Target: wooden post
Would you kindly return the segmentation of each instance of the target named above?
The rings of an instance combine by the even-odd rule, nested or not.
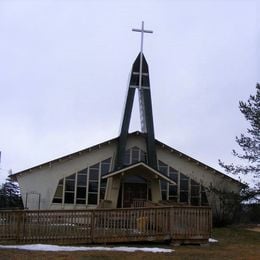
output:
[[[173,232],[174,215],[174,209],[172,206],[170,209],[170,215],[169,213],[170,216],[169,221],[170,235],[170,236],[171,241],[174,235]]]
[[[91,242],[94,243],[94,241],[95,233],[94,235],[95,229],[95,212],[94,209],[91,213]]]
[[[212,219],[212,210],[210,209],[207,210],[208,214],[209,228],[208,232],[209,236],[211,236],[212,230],[212,224],[213,220]]]
[[[21,235],[22,229],[22,225],[23,211],[17,211],[16,214],[16,242],[18,245],[21,241],[22,233]]]

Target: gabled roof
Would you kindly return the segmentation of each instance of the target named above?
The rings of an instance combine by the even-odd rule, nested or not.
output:
[[[47,162],[37,165],[32,167],[15,173],[9,176],[11,178],[16,179],[16,176],[24,173],[31,172],[34,170],[43,168],[44,167],[50,167],[58,163],[70,160],[74,158],[76,158],[82,155],[93,151],[98,150],[105,146],[105,145],[109,145],[116,142],[118,138],[114,138],[109,140],[98,144],[79,151],[63,156]]]
[[[40,169],[44,167],[50,167],[53,165],[58,164],[56,163],[67,161],[93,151],[101,149],[103,146],[108,145],[114,143],[116,143],[118,139],[118,137],[117,137],[88,148],[79,151],[50,161],[18,172],[9,176],[11,178],[14,180],[17,180],[16,177],[25,173],[32,172],[33,170]],[[238,184],[242,186],[244,186],[244,184],[234,179],[215,169],[189,156],[163,143],[157,140],[156,141],[156,145],[173,153],[178,154],[178,156],[182,157],[208,170],[213,172],[215,174],[220,175],[220,176]],[[145,134],[138,131],[137,131],[130,133],[129,136],[144,136]]]
[[[139,162],[123,167],[122,169],[111,172],[108,173],[103,176],[102,179],[106,179],[113,176],[123,173],[141,169],[144,174],[148,173],[149,175],[151,174],[156,176],[172,184],[176,185],[176,183],[170,178],[159,171],[154,169],[143,162]]]

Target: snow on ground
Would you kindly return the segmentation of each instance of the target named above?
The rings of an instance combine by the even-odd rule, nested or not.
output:
[[[150,248],[144,247],[129,247],[125,246],[117,247],[91,247],[73,246],[75,247],[69,246],[59,246],[55,245],[39,244],[33,244],[29,245],[0,245],[0,249],[18,249],[22,250],[39,251],[111,251],[132,252],[140,251],[144,252],[163,253],[170,253],[174,251],[173,249],[169,249],[154,247],[155,248],[149,247]],[[210,237],[208,240],[209,243],[216,243],[219,241]]]
[[[111,251],[132,252],[140,251],[144,252],[163,253],[170,253],[174,251],[175,250],[169,249],[155,247],[153,248],[137,247],[126,247],[128,246],[122,247],[82,247],[61,246],[54,245],[40,244],[32,244],[30,245],[0,245],[0,249],[15,249],[39,251]]]
[[[218,240],[211,238],[209,238],[208,241],[210,243],[217,243],[218,241]]]

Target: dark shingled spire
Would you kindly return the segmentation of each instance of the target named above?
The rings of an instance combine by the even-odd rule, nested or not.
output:
[[[140,52],[136,59],[132,67],[132,71],[131,75],[130,84],[131,85],[139,86],[139,78],[140,64],[140,60],[141,54]],[[149,86],[150,84],[149,80],[149,76],[148,65],[144,55],[142,53],[142,61],[143,59],[142,68],[142,86],[150,87]]]
[[[125,107],[123,119],[118,144],[117,150],[117,154],[115,166],[115,171],[123,167],[124,167],[124,157],[126,145],[131,116],[134,98],[135,90],[138,89],[139,93],[139,101],[142,131],[144,134],[146,139],[147,153],[147,164],[157,170],[157,158],[156,153],[154,131],[153,120],[152,107],[150,87],[149,72],[148,65],[146,60],[143,54],[139,53],[132,67],[131,75],[129,85]],[[141,54],[142,56],[142,71],[141,84],[139,84],[139,80],[140,66]]]

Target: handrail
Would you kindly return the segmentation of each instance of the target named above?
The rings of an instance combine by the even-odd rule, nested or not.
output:
[[[12,241],[16,243],[34,243],[43,242],[48,243],[54,241],[58,243],[105,243],[153,240],[177,239],[183,241],[190,241],[195,242],[199,239],[205,241],[208,239],[211,232],[212,215],[210,207],[198,207],[184,206],[178,207],[172,206],[163,207],[154,207],[111,209],[60,210],[33,210],[7,211],[0,211],[0,242]]]

